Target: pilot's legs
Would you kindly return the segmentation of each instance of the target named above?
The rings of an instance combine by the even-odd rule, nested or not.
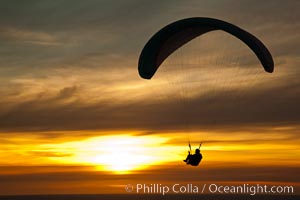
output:
[[[191,156],[190,152],[187,153],[189,153],[186,159],[184,160],[183,161],[188,163],[190,158],[191,158]]]

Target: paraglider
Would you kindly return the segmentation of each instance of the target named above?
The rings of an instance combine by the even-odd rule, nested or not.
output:
[[[188,155],[186,159],[182,161],[186,162],[186,164],[193,166],[198,166],[201,161],[203,157],[201,153],[200,154],[200,150],[202,143],[200,143],[199,148],[198,147],[195,151],[195,154],[191,154],[191,147],[189,142],[189,146],[190,150],[188,151]]]
[[[253,35],[246,31],[230,23],[221,20],[210,18],[196,17],[194,18],[189,18],[180,20],[170,24],[166,26],[153,35],[151,39],[147,42],[142,51],[139,58],[138,67],[139,74],[142,78],[147,79],[151,79],[159,67],[167,57],[171,55],[175,51],[179,48],[193,39],[211,31],[220,30],[224,31],[234,36],[242,41],[255,53],[257,57],[260,61],[266,72],[273,73],[274,65],[272,57],[270,53],[264,44],[257,38]]]
[[[210,18],[198,17],[179,20],[170,24],[161,29],[151,37],[144,47],[140,55],[138,63],[138,71],[141,78],[146,79],[150,79],[153,77],[160,66],[168,57],[181,47],[192,40],[204,34],[212,31],[221,30],[226,32],[234,36],[241,41],[251,49],[259,60],[265,71],[269,73],[272,73],[274,69],[274,64],[272,56],[267,48],[260,40],[250,33],[233,24],[221,20]],[[187,158],[183,161],[192,166],[198,166],[202,159],[202,155],[200,152],[201,143],[198,149],[195,150],[195,154],[191,154],[191,147],[189,143],[189,150]]]

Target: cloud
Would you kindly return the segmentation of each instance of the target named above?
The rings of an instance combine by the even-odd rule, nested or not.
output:
[[[29,43],[34,45],[49,46],[56,46],[61,45],[61,43],[57,41],[57,39],[49,34],[44,32],[36,32],[27,30],[23,30],[10,27],[6,28],[4,28],[0,29],[1,35],[1,37],[3,37],[7,39],[18,41],[25,43]]]
[[[227,167],[206,168],[205,166],[201,173],[192,173],[198,170],[194,169],[186,170],[186,166],[171,167],[159,167],[149,170],[137,171],[131,175],[114,175],[108,172],[96,171],[90,171],[93,169],[84,169],[84,167],[69,166],[70,171],[63,169],[64,167],[57,166],[58,169],[53,172],[31,173],[7,175],[1,175],[0,178],[1,182],[9,181],[10,182],[18,181],[33,182],[38,182],[42,180],[46,182],[51,181],[62,181],[66,182],[77,181],[95,181],[97,180],[103,182],[110,180],[111,182],[116,181],[127,180],[129,179],[133,181],[147,180],[147,182],[156,181],[164,181],[169,182],[181,180],[187,181],[212,181],[210,180],[219,181],[288,181],[297,182],[297,176],[295,176],[299,170],[295,167],[289,167],[283,168],[271,166],[264,166],[260,167],[256,166],[248,166],[243,167],[239,166],[240,170],[233,166]],[[288,175],[282,180],[282,174]],[[32,167],[33,168],[44,167],[42,166]],[[253,172],[258,176],[252,176]],[[22,168],[21,167],[14,167],[15,169]],[[289,173],[284,173],[288,169]],[[211,179],[214,175],[215,179]],[[60,172],[60,167],[63,170]],[[79,171],[73,171],[77,169]],[[267,172],[264,170],[268,169]]]
[[[0,129],[4,131],[102,129],[140,129],[147,132],[170,129],[181,129],[186,121],[195,129],[206,127],[237,129],[263,125],[270,126],[279,124],[296,125],[299,121],[297,101],[299,101],[299,91],[297,50],[298,40],[295,34],[299,28],[297,24],[299,2],[291,1],[272,1],[272,7],[269,2],[248,1],[238,4],[234,1],[179,2],[166,1],[155,4],[145,1],[132,0],[128,2],[94,1],[85,2],[79,1],[50,2],[46,1],[30,1],[25,4],[13,1],[3,3],[0,21],[2,36],[21,41],[29,41],[26,45],[5,40],[2,46],[2,55],[0,61],[1,74],[0,101]],[[196,89],[189,100],[184,100],[184,105],[178,104],[182,97],[176,93],[172,101],[172,95],[178,90],[162,78],[156,86],[139,79],[136,67],[139,54],[146,41],[159,29],[169,23],[184,17],[199,16],[214,17],[230,21],[252,32],[264,41],[274,55],[275,63],[275,71],[271,78],[252,71],[250,75],[236,76],[224,81],[221,76],[230,77],[230,70],[212,74],[207,71],[203,71],[202,89]],[[205,40],[211,37],[200,38],[198,42],[206,48],[202,55],[203,64],[232,65],[236,62],[244,67],[257,66],[257,59],[240,42],[221,35],[211,38],[219,44]],[[204,80],[216,80],[215,88],[209,88]],[[168,77],[172,81],[181,77],[176,75]],[[41,46],[58,43],[64,45]],[[190,77],[200,77],[198,72]],[[230,41],[229,45],[224,41]],[[190,119],[186,120],[187,114]]]
[[[77,91],[78,90],[76,86],[72,86],[70,87],[66,87],[60,90],[60,91],[57,97],[59,99],[63,99],[68,98],[73,96]]]
[[[48,158],[51,157],[49,158],[54,157],[69,157],[73,155],[74,154],[68,153],[57,152],[45,151],[38,150],[36,151],[28,151],[25,153],[29,154],[34,157],[46,157]]]
[[[59,99],[68,99],[78,93],[77,87],[67,87],[60,89],[57,93],[53,93],[53,97],[33,98],[21,103],[17,104],[0,116],[0,126],[2,130],[22,131],[63,130],[81,130],[100,129],[121,130],[136,129],[152,131],[183,129],[188,123],[191,128],[200,129],[207,127],[214,129],[218,129],[231,127],[233,129],[242,129],[242,127],[260,126],[295,125],[299,124],[300,117],[299,115],[298,104],[300,97],[297,85],[290,85],[285,82],[276,86],[269,87],[269,85],[247,89],[241,92],[234,90],[225,90],[215,93],[196,96],[186,101],[179,97],[171,98],[171,94],[165,98],[142,96],[135,100],[130,101],[128,97],[135,95],[136,89],[131,92],[126,87],[124,92],[127,91],[127,97],[102,99],[101,96],[106,93],[104,89],[102,94],[100,90],[95,90],[99,99],[89,103],[85,99],[85,95],[89,95],[89,90],[81,90],[79,94],[83,97],[77,96],[74,100],[61,102]],[[115,90],[117,94],[122,91]]]

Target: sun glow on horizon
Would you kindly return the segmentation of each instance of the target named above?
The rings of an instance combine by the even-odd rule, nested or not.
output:
[[[146,136],[138,137],[130,136],[112,136],[104,138],[100,141],[91,142],[97,145],[100,145],[99,149],[102,153],[96,156],[91,158],[91,162],[96,164],[100,164],[102,168],[106,170],[110,170],[117,173],[127,173],[132,170],[144,168],[152,164],[158,163],[162,161],[157,155],[153,154],[154,144],[158,145],[163,143],[167,140],[165,138],[153,137],[144,137]]]
[[[169,133],[168,132],[148,135],[144,135],[139,132],[134,133],[108,132],[102,132],[96,133],[92,136],[80,137],[75,137],[79,132],[70,132],[63,137],[55,138],[51,139],[39,137],[35,134],[23,136],[11,135],[6,137],[0,149],[1,166],[88,166],[90,170],[118,174],[133,174],[140,170],[157,169],[161,167],[184,167],[182,160],[187,156],[188,145],[186,138],[187,134],[183,132]],[[253,165],[261,166],[273,164],[278,166],[278,156],[285,157],[281,164],[293,166],[299,166],[299,140],[289,140],[290,135],[275,132],[278,130],[271,130],[275,133],[259,134],[261,139],[257,140],[258,133],[254,134],[245,132],[228,134],[215,132],[214,133],[190,132],[192,147],[192,153],[199,144],[198,138],[203,138],[203,143],[201,150],[204,158],[202,162],[202,167],[213,167],[227,165],[248,165],[250,160]],[[277,150],[276,155],[273,149]],[[95,134],[101,135],[103,136],[95,136]]]
[[[97,170],[101,170],[110,171],[114,173],[121,174],[130,173],[130,171],[135,170],[143,169],[153,165],[176,160],[179,156],[173,153],[176,146],[164,145],[164,143],[168,141],[168,138],[157,136],[143,136],[121,135],[117,135],[113,136],[107,136],[93,137],[82,141],[61,143],[60,147],[73,149],[74,155],[70,157],[61,159],[61,162],[69,164],[74,163],[90,165],[95,165]],[[59,158],[55,158],[57,162]]]

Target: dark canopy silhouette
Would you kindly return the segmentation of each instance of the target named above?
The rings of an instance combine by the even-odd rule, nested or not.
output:
[[[176,50],[188,42],[197,37],[208,32],[216,30],[222,30],[228,33],[233,35],[245,43],[256,55],[260,61],[264,68],[266,72],[273,73],[274,65],[272,57],[270,53],[264,44],[258,39],[254,36],[248,32],[232,24],[218,19],[197,17],[195,18],[189,18],[180,20],[170,24],[160,30],[147,42],[142,51],[139,60],[138,67],[139,73],[141,77],[147,79],[151,79],[157,70],[164,60]]]

